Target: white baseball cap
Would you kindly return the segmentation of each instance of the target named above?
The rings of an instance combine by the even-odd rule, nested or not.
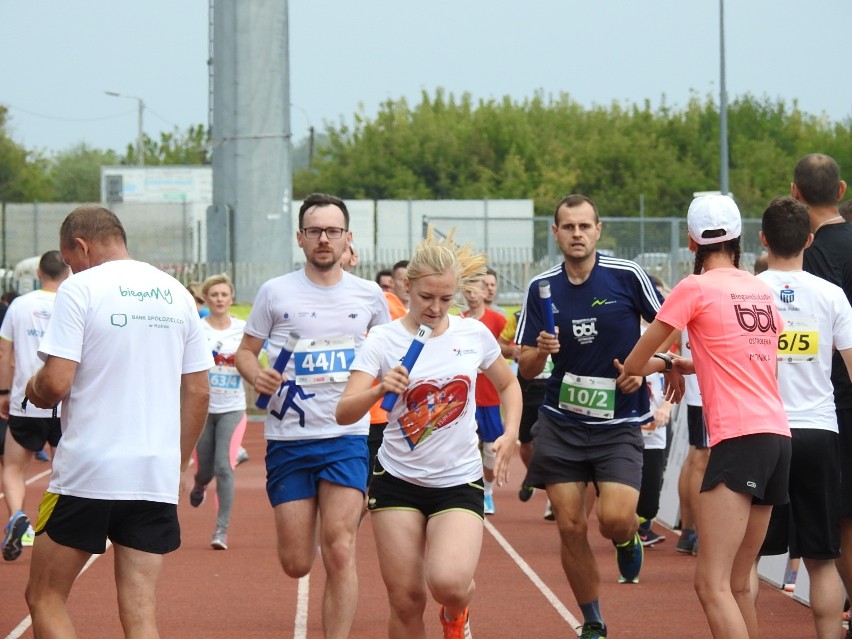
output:
[[[699,196],[693,200],[688,209],[687,221],[689,235],[698,245],[706,245],[719,243],[740,237],[741,233],[741,216],[737,205],[730,196],[717,194]],[[725,231],[722,235],[714,237],[702,237],[705,231],[718,230]]]

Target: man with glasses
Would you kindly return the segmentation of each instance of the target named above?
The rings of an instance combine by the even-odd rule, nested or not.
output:
[[[341,199],[325,194],[311,194],[300,207],[297,240],[305,255],[305,268],[268,280],[257,293],[236,358],[236,365],[242,376],[258,393],[271,396],[265,427],[267,446],[267,492],[275,515],[279,560],[286,574],[297,579],[309,573],[319,545],[327,575],[323,608],[323,627],[327,639],[348,637],[356,609],[358,593],[355,557],[355,537],[364,504],[368,472],[368,415],[351,426],[339,427],[333,414],[349,375],[349,367],[369,328],[390,321],[387,303],[378,285],[345,272],[338,264],[347,244],[352,242],[347,207]],[[293,352],[283,373],[261,366],[257,358],[266,341],[267,361],[275,363],[282,348]]]

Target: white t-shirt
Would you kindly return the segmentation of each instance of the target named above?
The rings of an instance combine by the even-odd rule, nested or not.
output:
[[[343,427],[337,424],[335,416],[336,405],[348,379],[350,365],[369,328],[390,321],[388,305],[378,284],[343,272],[341,282],[329,287],[315,285],[307,277],[303,269],[266,281],[259,290],[245,328],[246,334],[268,341],[266,351],[271,366],[293,331],[301,338],[285,369],[287,381],[270,400],[264,433],[267,440],[290,440],[321,439],[350,435],[366,435],[369,431],[369,414],[353,425]]]
[[[695,406],[702,407],[703,403],[698,383],[697,375],[694,374],[684,375],[684,380],[685,388],[683,398],[683,403],[690,406]],[[681,333],[681,355],[686,358],[692,358],[692,353],[689,344],[687,330],[685,327]]]
[[[193,299],[180,282],[146,263],[118,259],[83,271],[65,280],[57,294],[52,318],[39,348],[40,357],[54,356],[79,363],[68,396],[63,400],[62,437],[54,461],[48,492],[104,500],[144,500],[177,504],[180,475],[180,375],[209,370],[213,361]]]
[[[217,329],[211,326],[206,320],[202,320],[202,325],[214,358],[214,367],[209,371],[210,393],[210,399],[208,413],[217,414],[235,411],[244,411],[246,407],[246,396],[242,379],[235,365],[235,354],[241,342],[246,322],[241,319],[230,317],[230,326],[224,329]]]
[[[650,399],[650,407],[652,414],[664,403],[664,391],[665,379],[663,373],[653,373],[645,377],[645,383]],[[666,445],[667,431],[665,426],[657,428],[655,420],[641,426],[643,435],[644,445],[645,449],[665,449]]]
[[[778,367],[778,379],[779,389],[791,428],[823,429],[838,432],[832,383],[830,378],[833,349],[844,350],[852,347],[852,309],[842,289],[828,281],[803,271],[782,271],[770,269],[757,276],[770,286],[779,311],[784,321],[784,331],[779,338]]]
[[[478,448],[475,415],[475,387],[478,369],[487,369],[501,354],[499,345],[487,327],[477,320],[450,316],[448,329],[440,336],[428,338],[410,373],[411,384],[388,414],[388,422],[377,458],[384,469],[392,475],[416,485],[431,487],[450,487],[476,480],[482,476],[482,463]],[[411,344],[413,337],[397,319],[390,324],[372,329],[351,367],[379,378],[399,363]]]
[[[29,403],[24,411],[21,407],[27,382],[41,367],[42,363],[38,356],[39,343],[44,334],[51,316],[56,294],[46,290],[36,290],[14,299],[8,309],[0,329],[0,338],[12,342],[14,359],[14,373],[10,397],[10,406],[9,411],[11,415],[38,418],[52,417],[52,409],[40,409]],[[61,407],[57,407],[57,416],[60,412]]]

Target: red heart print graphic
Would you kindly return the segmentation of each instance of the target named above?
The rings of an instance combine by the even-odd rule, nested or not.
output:
[[[432,433],[452,423],[466,410],[471,381],[465,376],[458,376],[443,384],[433,380],[423,381],[410,388],[404,395],[406,411],[399,419],[399,423],[412,449]]]

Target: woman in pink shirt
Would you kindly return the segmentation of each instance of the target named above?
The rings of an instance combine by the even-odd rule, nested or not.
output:
[[[694,273],[676,285],[652,323],[624,362],[624,375],[645,375],[655,372],[673,372],[673,382],[679,375],[696,373],[704,402],[704,413],[712,451],[702,485],[698,516],[701,544],[694,583],[714,637],[758,639],[758,630],[749,574],[766,533],[772,505],[786,503],[790,455],[790,431],[776,381],[776,354],[782,321],[767,285],[749,273],[739,269],[741,218],[735,203],[729,196],[713,195],[695,198],[688,210],[689,249],[696,253]],[[693,359],[678,358],[655,352],[674,330],[688,328]]]

